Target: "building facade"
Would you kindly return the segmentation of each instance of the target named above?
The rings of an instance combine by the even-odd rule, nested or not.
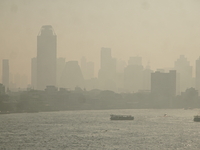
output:
[[[45,86],[56,86],[56,70],[57,52],[57,37],[52,27],[53,26],[47,25],[44,26],[43,25],[38,36],[37,37],[37,89],[39,90],[43,90],[47,87]]]
[[[151,73],[151,92],[154,97],[153,99],[155,100],[156,104],[158,104],[160,107],[162,104],[162,108],[164,106],[170,106],[171,100],[172,98],[176,96],[176,70],[170,70],[169,73],[165,73],[156,71],[157,72]]]

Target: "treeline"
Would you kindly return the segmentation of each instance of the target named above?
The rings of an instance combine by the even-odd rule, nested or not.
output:
[[[93,109],[91,110],[100,109],[150,109],[175,108],[173,109],[182,108],[200,108],[200,99],[197,91],[193,88],[188,89],[180,95],[173,97],[165,97],[161,95],[154,95],[151,93],[146,92],[130,93],[116,93],[112,91],[107,90],[103,91],[96,89],[90,91],[82,90],[81,88],[77,88],[73,91],[62,90],[56,91],[45,91],[31,90],[20,92],[11,92],[7,94],[0,95],[0,112],[33,112],[50,111],[73,110],[84,110]]]

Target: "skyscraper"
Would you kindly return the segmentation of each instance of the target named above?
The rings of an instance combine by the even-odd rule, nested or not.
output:
[[[9,88],[9,60],[7,59],[3,59],[2,62],[2,82],[5,87],[5,89]]]
[[[140,57],[130,57],[128,62],[128,66],[124,69],[124,89],[125,87],[126,91],[133,92],[139,92],[137,91],[142,90],[143,86],[143,73],[142,58]]]
[[[176,95],[176,70],[170,70],[169,73],[164,73],[156,71],[155,73],[151,73],[151,92],[154,97],[153,97],[155,104],[156,108],[157,107],[163,106],[166,107],[170,106],[172,98]]]
[[[115,81],[116,77],[116,59],[112,58],[111,54],[111,50],[110,48],[106,48],[102,47],[101,50],[101,67],[99,71],[98,76],[100,83],[100,88],[104,90],[110,90],[115,91],[116,89],[116,85]]]
[[[184,55],[180,55],[180,58],[175,61],[174,68],[177,72],[179,74],[177,80],[178,80],[180,81],[176,81],[180,83],[180,92],[178,92],[179,95],[181,91],[182,92],[184,92],[187,88],[191,88],[192,86],[192,66],[190,66],[190,63]],[[178,88],[177,90],[179,90]],[[178,86],[179,88],[179,85]]]
[[[56,48],[57,44],[57,37],[51,25],[45,25],[44,27],[43,25],[37,37],[37,89],[42,90],[44,90],[45,89],[47,85],[51,85],[56,86],[56,70],[57,52]]]

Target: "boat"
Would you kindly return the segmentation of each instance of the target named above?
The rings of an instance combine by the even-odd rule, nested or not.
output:
[[[110,120],[134,120],[134,117],[130,115],[110,115]]]
[[[194,116],[194,120],[193,118],[194,122],[200,122],[200,116],[198,115]]]

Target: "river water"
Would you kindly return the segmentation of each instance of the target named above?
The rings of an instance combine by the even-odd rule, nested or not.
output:
[[[193,116],[199,113],[199,109],[194,110],[168,109],[165,110],[161,109],[149,109],[144,110],[140,109],[124,109],[122,110],[97,110],[75,111],[49,112],[32,113],[10,114],[0,115],[0,150],[130,150],[183,150],[181,149],[190,150],[200,150],[200,122],[193,122]],[[132,115],[136,118],[131,121],[113,121],[109,120],[110,114],[117,114]],[[162,116],[167,112],[167,117]]]

